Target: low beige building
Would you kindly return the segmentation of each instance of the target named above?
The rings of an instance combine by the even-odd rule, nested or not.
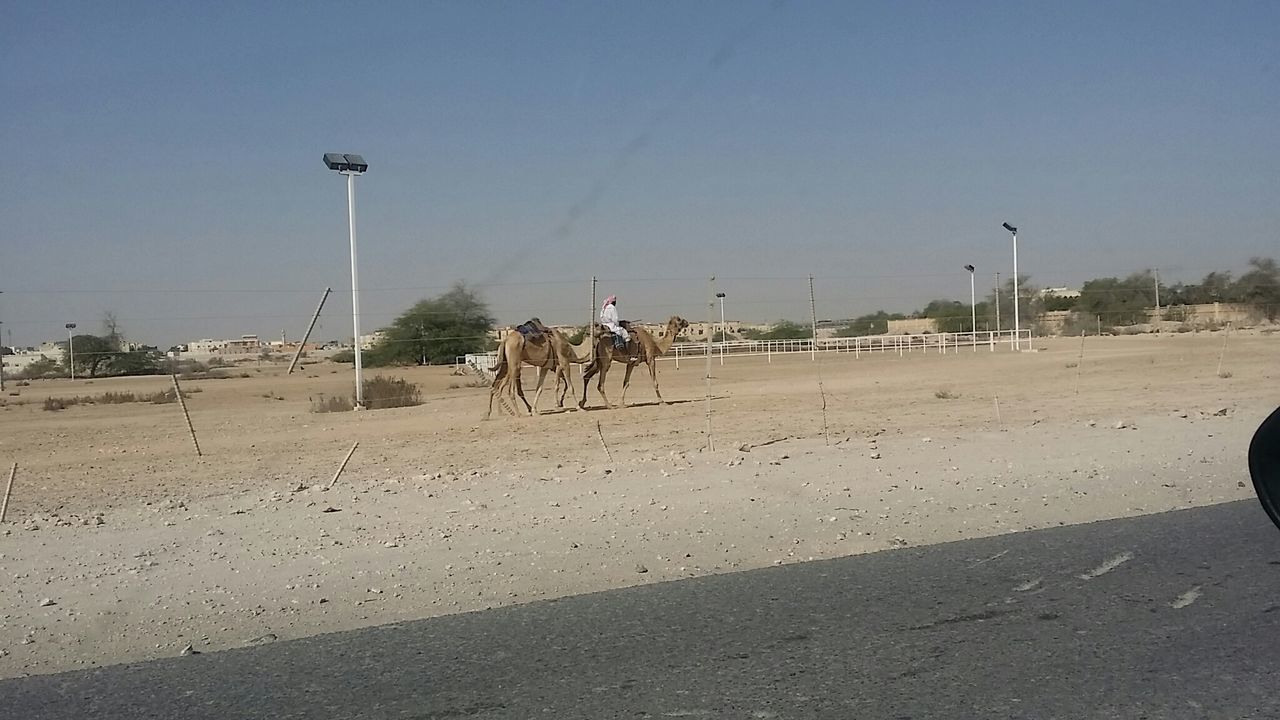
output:
[[[898,320],[887,320],[887,335],[904,335],[931,334],[937,332],[937,321],[932,318],[910,318]]]

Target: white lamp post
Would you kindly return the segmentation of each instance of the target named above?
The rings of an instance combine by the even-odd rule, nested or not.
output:
[[[972,264],[968,264],[963,267],[970,273],[971,295],[971,343],[976,353],[977,334],[976,325],[976,302],[975,279],[975,268]]]
[[[1015,348],[1020,349],[1020,313],[1019,308],[1020,286],[1020,277],[1018,272],[1017,253],[1017,228],[1004,221],[1001,225],[1013,235],[1013,263],[1014,285],[1014,338]]]
[[[717,292],[715,296],[719,299],[720,305],[720,316],[721,322],[720,324],[721,340],[720,363],[723,367],[724,361],[724,343],[727,338],[725,326],[724,300],[727,295],[723,292]]]
[[[66,323],[65,326],[68,332],[68,361],[70,377],[71,381],[75,379],[74,368],[74,358],[73,335],[72,331],[77,327],[76,323]]]
[[[355,397],[355,409],[363,409],[362,354],[360,335],[360,322],[354,202],[355,177],[367,171],[368,166],[361,156],[352,154],[325,153],[324,162],[328,168],[347,176],[350,247],[351,261],[355,382],[356,386]]]

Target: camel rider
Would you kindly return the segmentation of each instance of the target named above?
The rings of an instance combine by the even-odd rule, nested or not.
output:
[[[618,315],[615,295],[610,295],[605,300],[600,313],[600,323],[613,334],[615,347],[625,349],[630,339],[629,332],[623,325]]]

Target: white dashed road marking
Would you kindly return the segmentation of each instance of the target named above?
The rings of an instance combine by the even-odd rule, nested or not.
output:
[[[1179,596],[1169,605],[1174,609],[1182,609],[1196,602],[1202,596],[1201,586],[1196,585]]]
[[[1124,552],[1108,560],[1099,566],[1085,573],[1078,576],[1081,580],[1091,580],[1106,574],[1134,558],[1133,552]]]

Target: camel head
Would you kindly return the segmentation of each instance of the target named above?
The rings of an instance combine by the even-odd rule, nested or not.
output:
[[[683,331],[689,327],[690,323],[685,319],[679,316],[672,316],[668,323],[670,334],[674,337],[679,336]]]

